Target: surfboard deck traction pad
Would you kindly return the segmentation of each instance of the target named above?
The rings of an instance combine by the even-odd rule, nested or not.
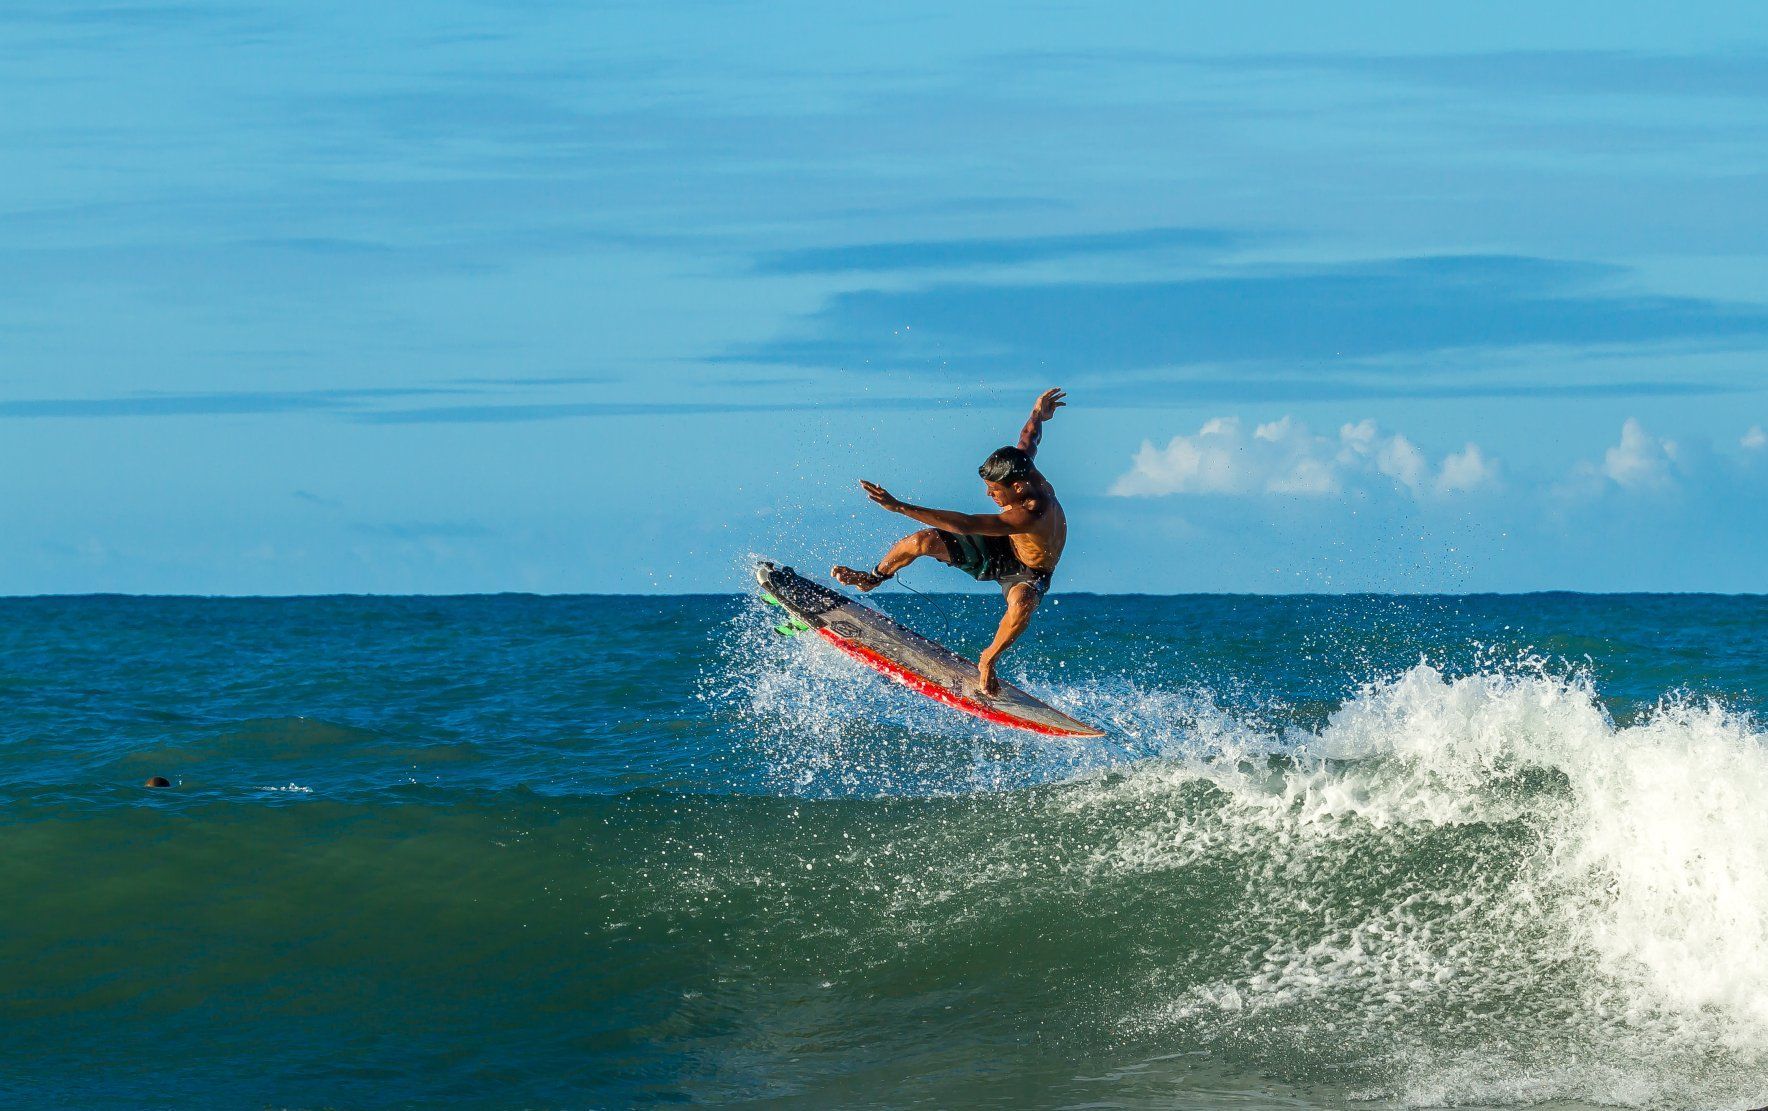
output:
[[[977,689],[977,666],[880,612],[806,579],[789,568],[762,561],[757,565],[756,575],[765,597],[781,606],[792,619],[776,631],[813,631],[843,653],[934,700],[987,721],[1052,736],[1097,737],[1106,733],[1060,712],[1002,679],[998,695],[984,696]]]

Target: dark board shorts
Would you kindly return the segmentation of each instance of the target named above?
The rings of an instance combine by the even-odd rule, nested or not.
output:
[[[997,582],[1005,593],[1018,583],[1029,583],[1041,597],[1049,591],[1053,572],[1032,569],[1022,563],[1006,537],[956,533],[936,530],[946,546],[949,563],[979,581]]]

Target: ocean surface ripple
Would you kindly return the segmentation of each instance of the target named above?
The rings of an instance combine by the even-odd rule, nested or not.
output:
[[[1498,1107],[1746,1108],[1768,1104],[1768,743],[1768,598],[1703,596],[1055,597],[1007,668],[1010,678],[1111,734],[1093,741],[1004,732],[925,701],[804,638],[775,637],[763,606],[729,596],[221,599],[0,599],[1,1008],[0,1101],[9,1106],[602,1106],[749,1101],[789,1106]],[[989,633],[998,602],[975,595],[883,598],[903,620],[972,653]]]

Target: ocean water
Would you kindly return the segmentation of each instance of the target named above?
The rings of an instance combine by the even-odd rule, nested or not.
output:
[[[1582,1107],[1744,1108],[1768,1105],[1768,598],[1707,596],[1109,597],[1057,594],[1005,668],[1010,677],[1111,734],[1082,742],[1003,732],[916,698],[805,638],[774,637],[765,607],[740,596],[193,599],[98,597],[0,600],[0,1105],[11,1107],[606,1107],[739,1102],[784,1106],[1255,1108]],[[993,627],[996,599],[881,594],[884,607],[972,653]]]

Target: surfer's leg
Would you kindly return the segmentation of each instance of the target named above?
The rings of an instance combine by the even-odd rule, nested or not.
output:
[[[1026,629],[1042,595],[1032,584],[1021,582],[1011,587],[1006,594],[1007,608],[998,628],[994,641],[981,655],[978,662],[978,682],[983,691],[991,695],[998,692],[999,683],[994,673],[995,662]]]
[[[907,567],[917,558],[926,557],[949,563],[951,559],[950,547],[941,530],[929,528],[920,530],[905,537],[892,546],[878,565],[877,572],[887,578]]]
[[[909,565],[917,558],[928,557],[949,563],[952,559],[948,544],[939,530],[930,528],[917,531],[900,540],[889,549],[873,571],[868,572],[841,565],[831,568],[831,577],[844,585],[855,587],[863,592],[873,589]]]

